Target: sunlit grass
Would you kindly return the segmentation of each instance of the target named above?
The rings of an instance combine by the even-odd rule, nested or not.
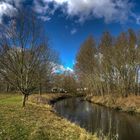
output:
[[[8,96],[5,98],[0,99],[0,105],[9,105],[12,104],[10,105],[17,104],[15,105],[20,104],[22,103],[22,96],[18,95],[14,95],[12,96]]]
[[[49,105],[48,104],[44,105],[37,105],[34,103],[29,103],[28,101],[26,108],[22,108],[21,106],[22,96],[18,95],[16,95],[9,97],[0,99],[0,140],[86,140],[90,139],[92,140],[97,139],[97,138],[78,126],[68,121],[67,120],[57,116],[53,111],[53,108]]]

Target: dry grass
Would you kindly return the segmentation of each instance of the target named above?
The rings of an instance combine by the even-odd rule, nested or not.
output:
[[[119,109],[123,111],[129,112],[133,112],[140,113],[140,96],[135,96],[133,95],[132,97],[132,95],[125,98],[121,97],[117,97],[106,95],[108,96],[101,97],[103,96],[95,96],[88,98],[87,99],[92,102],[98,104],[104,105],[108,107]]]
[[[14,93],[9,94],[11,93],[0,93],[0,100],[7,98],[13,97],[13,95],[18,95]]]
[[[36,103],[40,103],[45,104],[51,102],[49,101],[54,101],[60,98],[72,97],[71,96],[71,95],[60,93],[50,93],[48,94],[42,94],[41,96],[35,95],[30,97],[30,101]]]
[[[30,101],[27,105],[25,109],[21,108],[21,96],[16,95],[11,97],[3,98],[0,99],[0,140],[95,140],[98,138],[97,137],[87,132],[83,129],[76,125],[67,121],[67,120],[57,116],[53,111],[53,109],[50,105],[46,104],[36,104],[35,102],[31,102],[31,99],[34,99],[35,96],[31,97]],[[51,99],[55,96],[53,95],[50,96],[44,95],[47,99],[47,100]]]

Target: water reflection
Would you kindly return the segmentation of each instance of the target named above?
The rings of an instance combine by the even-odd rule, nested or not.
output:
[[[70,98],[72,99],[67,99],[60,101],[55,104],[55,108],[58,113],[62,116],[78,124],[82,127],[89,131],[94,133],[95,131],[100,137],[100,139],[104,139],[104,136],[111,140],[113,139],[118,140],[140,140],[140,116],[138,115],[131,115],[126,113],[115,111],[114,110],[103,107],[102,106],[94,105],[86,101],[81,101],[80,98],[74,99],[76,98]]]

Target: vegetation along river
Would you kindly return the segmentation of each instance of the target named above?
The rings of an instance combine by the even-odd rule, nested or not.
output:
[[[114,140],[140,140],[140,115],[133,114],[133,115],[126,113],[107,108],[105,107],[90,103],[86,101],[81,100],[81,98],[71,98],[67,99],[61,100],[55,103],[54,107],[58,114],[63,117],[66,118],[72,122],[73,122],[79,125],[84,128],[88,131],[93,133],[97,133],[100,139],[104,139],[106,137],[107,139]]]

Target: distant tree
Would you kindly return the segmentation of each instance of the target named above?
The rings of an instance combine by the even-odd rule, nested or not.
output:
[[[64,71],[64,72],[60,74],[61,73],[58,74],[56,73],[53,78],[53,86],[57,89],[61,89],[68,92],[69,93],[73,94],[76,93],[77,87],[77,83],[76,79],[75,74],[69,71]]]
[[[77,85],[76,78],[74,74],[75,73],[72,73],[68,71],[64,72],[62,81],[62,85],[63,87],[68,93],[75,94],[77,89]]]
[[[53,78],[53,70],[54,66],[58,64],[59,62],[59,58],[58,54],[55,50],[51,49],[47,44],[47,48],[46,52],[44,52],[46,56],[45,57],[44,63],[41,63],[39,69],[38,78],[39,76],[39,85],[38,90],[39,88],[39,94],[41,95],[42,92],[47,92],[49,91],[51,86],[52,86],[51,84],[53,80],[54,76]]]

